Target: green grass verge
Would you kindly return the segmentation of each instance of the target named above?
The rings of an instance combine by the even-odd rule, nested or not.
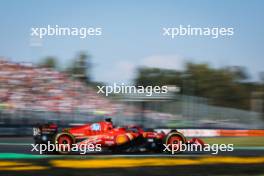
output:
[[[214,137],[210,138],[200,138],[203,139],[205,143],[212,144],[234,144],[234,147],[249,147],[247,146],[254,147],[264,147],[264,137]]]

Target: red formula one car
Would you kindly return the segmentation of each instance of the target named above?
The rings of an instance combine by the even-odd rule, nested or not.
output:
[[[170,144],[191,144],[195,143],[204,145],[200,139],[195,138],[189,141],[187,141],[186,137],[181,133],[176,130],[172,130],[166,134],[163,131],[159,132],[152,130],[148,130],[146,131],[141,128],[137,126],[114,127],[111,119],[105,119],[107,120],[94,123],[86,124],[81,126],[63,129],[59,132],[57,125],[53,124],[48,124],[36,127],[33,128],[33,133],[34,139],[36,144],[45,144],[49,143],[66,145],[72,147],[73,144],[80,146],[84,144],[91,144],[100,146],[104,150],[115,152],[144,152],[142,151],[163,152],[164,150],[164,146],[168,146]],[[60,153],[66,154],[71,151],[64,148],[64,150],[57,151]]]

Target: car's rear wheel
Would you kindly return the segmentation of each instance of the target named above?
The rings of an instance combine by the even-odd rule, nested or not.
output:
[[[165,138],[164,144],[166,145],[168,149],[170,149],[170,151],[168,150],[165,151],[171,153],[173,149],[174,155],[175,153],[179,153],[181,152],[180,147],[181,149],[181,145],[186,144],[186,140],[187,141],[183,134],[182,134],[178,132],[172,132],[168,134]]]
[[[55,140],[55,141],[58,146],[58,152],[62,154],[67,154],[71,152],[71,148],[73,143],[74,143],[73,137],[69,134],[65,133],[60,133],[56,135]]]

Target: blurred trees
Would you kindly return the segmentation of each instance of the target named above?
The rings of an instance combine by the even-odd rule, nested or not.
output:
[[[73,60],[71,64],[66,70],[67,73],[73,77],[80,80],[81,81],[86,83],[90,83],[91,79],[90,77],[90,73],[89,75],[91,67],[90,62],[90,56],[86,54],[84,52],[80,52],[77,57],[74,59]]]
[[[91,78],[90,73],[91,67],[90,60],[90,56],[83,52],[80,52],[71,62],[69,66],[65,69],[59,68],[57,59],[54,57],[47,57],[43,59],[42,60],[38,65],[41,67],[49,68],[57,70],[64,71],[72,77],[81,81],[85,83],[91,83]]]
[[[153,86],[172,85],[177,85],[181,83],[181,72],[176,71],[174,70],[170,70],[155,68],[147,68],[141,67],[143,68],[139,68],[137,72],[138,74],[138,75],[135,81],[136,85],[139,86],[139,85],[146,86],[150,85]]]
[[[161,86],[164,85],[178,85],[181,89],[181,93],[187,95],[198,96],[208,98],[210,103],[216,105],[221,106],[238,108],[243,109],[250,109],[250,103],[251,93],[257,89],[259,86],[253,83],[246,82],[248,75],[244,67],[227,67],[218,69],[210,67],[208,64],[201,64],[187,63],[183,71],[179,71],[163,69],[155,68],[139,68],[137,76],[135,80],[135,85],[141,85],[145,86],[150,85],[154,86],[157,85]]]
[[[57,59],[54,57],[49,56],[49,57],[44,58],[40,64],[39,62],[39,66],[42,67],[50,68],[55,69],[57,68]]]

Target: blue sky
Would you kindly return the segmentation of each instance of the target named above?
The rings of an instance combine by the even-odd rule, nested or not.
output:
[[[97,81],[104,81],[109,83],[118,82],[129,82],[134,76],[135,69],[139,66],[153,66],[165,68],[182,69],[184,62],[189,61],[210,63],[213,67],[232,66],[246,66],[253,80],[257,79],[259,71],[264,71],[263,51],[264,37],[264,1],[248,0],[240,1],[236,0],[206,1],[208,0],[186,1],[167,0],[161,1],[140,0],[134,1],[108,0],[91,1],[87,0],[79,1],[62,0],[30,1],[1,0],[0,5],[0,56],[6,57],[17,62],[31,62],[36,63],[46,56],[54,56],[59,59],[61,67],[65,67],[70,64],[70,60],[80,51],[85,51],[92,56],[92,62],[94,66],[92,71],[93,79]],[[44,27],[48,25],[55,25],[73,27],[103,27],[103,36],[84,39],[76,37],[52,37],[44,38],[41,47],[34,47],[30,45],[30,27]],[[208,37],[193,37],[187,36],[174,39],[165,38],[162,34],[162,27],[176,27],[181,24],[199,27],[234,27],[234,36],[215,39]]]

